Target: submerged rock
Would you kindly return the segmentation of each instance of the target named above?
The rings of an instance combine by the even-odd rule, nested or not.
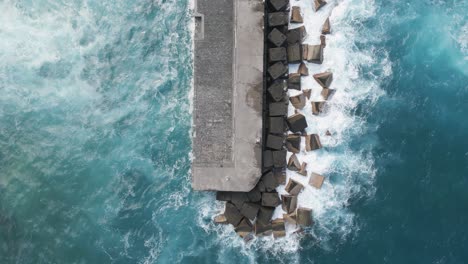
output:
[[[298,6],[293,6],[291,12],[291,17],[290,22],[293,23],[303,23],[303,18],[301,12],[301,8]]]
[[[287,118],[287,121],[290,131],[294,133],[304,131],[307,127],[308,125],[306,119],[304,115],[297,113],[299,114],[295,114]]]

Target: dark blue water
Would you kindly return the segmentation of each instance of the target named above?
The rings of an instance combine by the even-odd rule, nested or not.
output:
[[[0,4],[0,263],[329,263],[468,263],[468,221],[468,60],[468,3],[464,1],[403,1],[360,0],[339,2],[349,10],[335,13],[336,31],[353,29],[354,36],[347,44],[348,54],[364,54],[372,59],[357,65],[358,91],[368,91],[350,113],[360,134],[349,139],[349,149],[371,159],[372,180],[351,182],[354,186],[342,205],[322,215],[316,229],[300,240],[293,238],[284,241],[258,240],[246,245],[227,228],[213,226],[210,219],[219,209],[212,194],[194,193],[190,188],[190,95],[192,72],[190,17],[187,1],[5,1]],[[343,215],[352,217],[350,222],[334,221]],[[351,157],[344,154],[335,156],[345,162]],[[319,226],[334,227],[324,233]]]

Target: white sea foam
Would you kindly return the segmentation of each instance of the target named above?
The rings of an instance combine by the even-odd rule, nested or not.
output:
[[[324,52],[324,62],[320,65],[307,63],[310,75],[302,78],[302,89],[312,89],[312,94],[304,109],[299,111],[305,115],[308,123],[307,133],[318,133],[325,149],[311,152],[302,152],[297,155],[300,161],[307,162],[308,178],[287,170],[287,179],[292,178],[304,184],[305,188],[299,195],[299,206],[313,208],[314,228],[306,230],[306,234],[314,236],[322,247],[327,248],[327,241],[333,236],[345,239],[357,229],[354,213],[348,207],[350,199],[354,196],[372,196],[374,191],[373,184],[374,177],[373,158],[364,150],[354,151],[349,145],[350,139],[362,136],[367,130],[365,121],[354,114],[356,107],[363,102],[373,104],[384,92],[378,88],[381,80],[391,74],[391,65],[385,54],[376,58],[371,44],[366,50],[356,48],[356,39],[364,36],[363,27],[356,28],[356,24],[375,15],[374,0],[353,1],[349,0],[330,0],[327,5],[316,13],[312,6],[314,1],[291,1],[291,6],[301,6],[308,35],[305,44],[319,44],[321,28],[326,18],[330,16],[332,33],[326,36],[327,45]],[[296,252],[301,246],[299,236],[293,233],[297,228],[287,225],[287,236],[281,239],[265,238],[256,238],[246,244],[232,232],[232,227],[217,226],[209,222],[201,222],[206,231],[214,230],[220,236],[219,243],[240,248],[250,256],[256,255],[255,250],[267,251],[271,254],[290,254]],[[311,75],[326,71],[333,71],[334,79],[330,88],[338,90],[328,104],[328,110],[320,116],[312,115],[310,101],[324,101],[320,94],[321,88]],[[321,189],[316,189],[308,185],[311,172],[323,174],[326,179]],[[214,207],[206,205],[201,207],[201,219],[206,219],[222,211],[222,203]],[[371,66],[379,70],[381,76],[362,77],[363,66]],[[282,217],[283,211],[280,206],[275,210],[274,218]],[[290,72],[296,72],[299,65],[290,65]],[[286,193],[283,185],[277,188],[280,194]],[[288,92],[290,96],[297,95],[299,91],[292,90]],[[295,112],[291,104],[288,111],[290,115]],[[328,129],[333,136],[324,135]],[[305,149],[303,140],[301,149]],[[301,25],[290,25],[295,28]]]

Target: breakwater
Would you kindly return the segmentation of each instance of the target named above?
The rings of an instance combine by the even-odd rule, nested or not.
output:
[[[314,116],[320,116],[327,108],[327,101],[332,99],[336,89],[330,88],[333,81],[333,73],[329,71],[309,73],[308,64],[322,64],[326,40],[325,34],[331,34],[331,26],[328,18],[323,21],[319,43],[312,45],[304,42],[307,36],[303,14],[300,6],[290,5],[289,1],[272,1],[267,2],[264,8],[264,40],[263,103],[262,158],[261,177],[256,186],[249,192],[217,192],[217,200],[227,202],[224,213],[215,217],[216,223],[230,223],[238,234],[248,240],[252,235],[282,237],[288,233],[300,233],[303,228],[308,228],[313,225],[312,208],[299,206],[298,196],[306,188],[321,188],[325,180],[324,176],[313,171],[307,163],[298,158],[299,153],[307,154],[322,149],[322,144],[318,133],[309,134],[305,131],[309,125],[303,112],[309,110]],[[311,75],[321,88],[320,96],[321,100],[311,100],[312,89],[302,86],[302,77]],[[319,12],[327,3],[323,1],[314,1],[314,11]],[[287,172],[297,174],[304,178],[301,182],[287,176]],[[329,130],[320,133],[326,136],[333,136]],[[294,73],[290,67],[298,69]],[[302,184],[305,179],[308,184]]]

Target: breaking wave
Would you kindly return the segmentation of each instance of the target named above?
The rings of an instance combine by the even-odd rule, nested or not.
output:
[[[287,236],[281,239],[265,238],[256,238],[246,244],[234,234],[232,227],[217,226],[206,220],[222,211],[223,204],[219,203],[216,207],[209,206],[208,197],[200,205],[199,223],[208,232],[215,230],[219,237],[218,243],[231,247],[241,248],[243,253],[254,260],[260,251],[275,255],[284,255],[297,260],[296,252],[303,246],[301,237],[310,237],[306,240],[323,248],[329,248],[328,241],[333,237],[346,239],[354,234],[359,228],[350,204],[353,199],[368,198],[375,194],[374,179],[376,171],[370,150],[375,146],[376,141],[372,134],[375,128],[365,122],[366,111],[371,111],[372,106],[385,93],[378,87],[383,79],[391,75],[391,64],[385,51],[375,49],[372,45],[372,40],[380,38],[367,32],[362,23],[376,15],[374,0],[355,0],[331,1],[316,14],[312,8],[313,1],[295,1],[290,4],[301,6],[308,35],[305,44],[320,44],[321,27],[329,15],[333,34],[327,35],[323,64],[319,65],[308,63],[309,76],[302,78],[302,89],[312,89],[311,100],[322,101],[321,88],[311,75],[329,70],[333,72],[334,78],[331,88],[338,90],[329,103],[328,111],[319,116],[312,115],[310,100],[300,112],[305,115],[308,123],[307,134],[319,133],[324,149],[319,151],[297,154],[300,161],[306,161],[308,172],[320,173],[326,177],[324,185],[318,190],[308,185],[308,178],[288,170],[287,179],[292,178],[302,183],[305,187],[298,197],[298,206],[312,207],[315,224],[313,228],[305,230],[305,235],[293,234],[294,228],[287,225]],[[275,210],[274,218],[282,217],[283,210],[279,207]],[[296,72],[298,65],[290,65],[290,73]],[[283,185],[277,188],[280,194],[286,193]],[[289,90],[289,96],[297,95],[299,91]],[[289,116],[294,113],[293,105],[289,106]],[[324,135],[328,129],[333,136]]]

